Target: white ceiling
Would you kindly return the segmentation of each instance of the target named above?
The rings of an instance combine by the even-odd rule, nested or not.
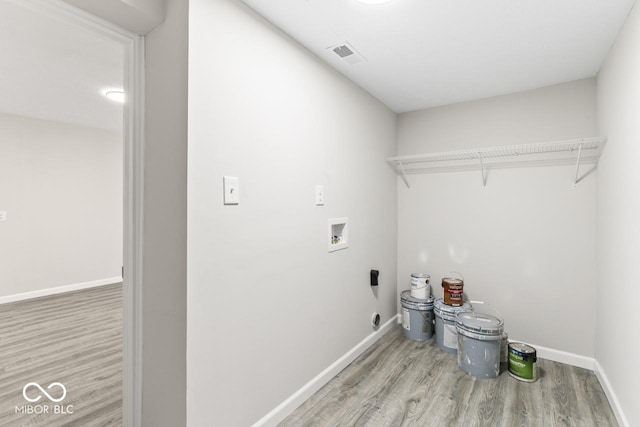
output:
[[[97,128],[118,131],[122,129],[123,106],[104,97],[103,92],[109,88],[123,88],[123,46],[116,42],[99,36],[87,30],[58,21],[46,14],[31,8],[26,8],[11,0],[0,0],[0,112]]]
[[[382,5],[366,5],[354,0],[242,0],[248,5],[395,111],[402,112],[537,88],[596,75],[605,57],[635,0],[396,0]],[[112,130],[120,130],[122,125],[122,106],[103,97],[104,89],[122,87],[123,53],[121,45],[80,28],[69,26],[33,9],[22,7],[18,1],[0,0],[0,112]],[[348,42],[366,59],[350,66],[327,48]]]
[[[82,9],[89,13],[102,18],[134,33],[144,35],[150,32],[151,30],[164,21],[166,12],[166,0],[63,0],[74,6]]]
[[[383,5],[367,5],[354,0],[242,0],[250,7],[396,112],[402,112],[522,91],[595,76],[636,0],[393,0]],[[344,43],[350,43],[366,61],[353,65],[347,64],[327,48]]]

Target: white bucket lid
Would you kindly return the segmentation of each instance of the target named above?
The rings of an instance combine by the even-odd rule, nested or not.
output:
[[[431,277],[427,274],[423,273],[411,273],[411,283],[416,282],[423,282],[428,283],[431,281]]]
[[[483,339],[478,336],[486,337],[485,339],[502,339],[502,336],[504,328],[504,321],[500,318],[486,313],[470,312],[464,312],[456,314],[456,324],[458,331],[464,335],[470,336],[476,338]]]
[[[417,298],[410,295],[411,290],[406,290],[401,292],[401,305],[406,308],[413,309],[421,311],[432,310],[433,306],[434,299],[431,297],[427,299]]]
[[[411,276],[412,280],[413,278],[420,279],[430,279],[430,275],[423,273],[412,273]]]
[[[443,316],[454,317],[448,320],[455,321],[455,316],[457,313],[464,312],[472,311],[473,309],[472,305],[468,302],[463,302],[463,304],[459,306],[452,306],[444,303],[443,298],[437,298],[434,302],[434,312],[439,315]]]

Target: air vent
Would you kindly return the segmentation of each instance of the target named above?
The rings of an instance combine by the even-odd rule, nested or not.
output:
[[[332,51],[336,55],[340,58],[347,63],[353,65],[365,61],[365,60],[356,50],[353,46],[346,42],[341,44],[329,47],[328,50]]]
[[[342,58],[344,58],[354,54],[354,53],[348,46],[344,45],[336,47],[333,50],[336,54]]]

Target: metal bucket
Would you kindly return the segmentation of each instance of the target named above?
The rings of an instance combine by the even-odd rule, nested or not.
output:
[[[448,353],[457,354],[458,342],[455,322],[457,313],[464,312],[469,312],[473,310],[472,304],[465,302],[458,307],[451,306],[444,303],[442,298],[437,298],[434,302],[433,307],[435,319],[435,324],[436,342],[439,348]]]
[[[460,276],[460,278],[454,277],[446,277],[442,279],[443,296],[443,300],[445,304],[453,306],[463,306],[463,294],[464,280],[461,274],[457,272],[450,272],[449,275],[452,276],[452,273],[456,274]]]
[[[457,314],[456,326],[458,335],[458,366],[465,372],[477,378],[496,378],[500,373],[500,365],[502,349],[504,324],[501,318],[488,314],[482,313],[469,312]]]
[[[433,321],[434,317],[433,310],[433,298],[425,299],[414,298],[410,294],[410,290],[406,290],[401,293],[402,319],[403,332],[405,337],[418,341],[424,341],[430,339],[433,333]]]
[[[508,345],[509,356],[508,369],[511,376],[519,380],[527,382],[534,382],[538,379],[537,358],[536,348],[522,343],[514,342]]]
[[[500,366],[501,373],[507,370],[508,368],[508,335],[506,331],[504,331],[502,335],[501,343],[501,347]]]

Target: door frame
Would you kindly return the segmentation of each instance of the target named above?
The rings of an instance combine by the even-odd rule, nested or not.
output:
[[[127,427],[142,426],[142,332],[143,232],[144,156],[144,38],[96,16],[90,14],[61,0],[10,0],[17,4],[46,14],[65,23],[88,30],[122,44],[124,57],[123,86],[127,99],[124,105],[123,136],[124,159],[123,170],[123,336],[123,425]]]

